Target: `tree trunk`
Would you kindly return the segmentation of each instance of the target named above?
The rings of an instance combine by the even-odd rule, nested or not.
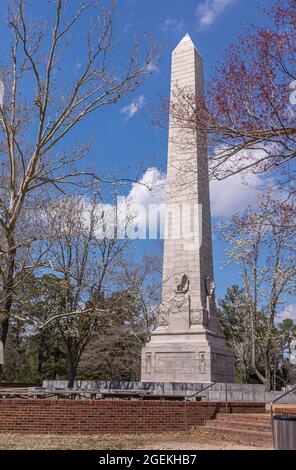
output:
[[[5,318],[1,323],[1,334],[0,338],[2,342],[3,346],[3,352],[5,351],[5,347],[7,339],[9,327],[9,318]],[[4,365],[2,364],[0,364],[0,380],[4,379],[3,378],[4,370]]]
[[[78,364],[76,360],[69,360],[68,369],[68,388],[72,389],[73,388],[76,377],[77,372],[77,368]]]
[[[271,390],[271,366],[268,353],[266,353],[265,362],[265,390],[266,392],[270,392]]]
[[[5,348],[5,347],[7,339],[9,327],[9,318],[7,317],[3,319],[1,323],[1,339],[3,346],[4,350]]]
[[[277,387],[277,357],[275,354],[274,361],[274,368],[273,385],[273,391],[276,391]]]
[[[2,293],[3,297],[3,304],[1,305],[4,313],[1,322],[1,339],[3,346],[4,351],[5,349],[7,339],[9,327],[9,318],[12,305],[12,300],[14,285],[14,279],[15,261],[16,253],[14,237],[11,233],[7,238],[7,246],[8,250],[7,261],[7,274],[5,279],[3,283],[3,289]]]
[[[57,372],[59,363],[60,353],[59,349],[57,346],[54,350],[54,375],[53,379],[56,380],[57,380]]]
[[[43,334],[40,334],[40,339],[38,351],[38,369],[37,367],[38,375],[39,379],[38,380],[42,381],[43,377],[43,373],[44,351],[44,338]]]

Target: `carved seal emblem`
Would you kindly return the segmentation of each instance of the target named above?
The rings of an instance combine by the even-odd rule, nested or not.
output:
[[[170,309],[171,314],[178,313],[182,310],[186,310],[186,311],[190,312],[190,295],[188,294],[190,282],[187,275],[185,273],[181,278],[177,278],[176,282],[176,286],[173,297],[171,301]]]

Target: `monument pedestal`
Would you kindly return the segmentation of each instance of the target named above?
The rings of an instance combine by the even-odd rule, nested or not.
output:
[[[142,370],[141,381],[146,382],[172,382],[195,383],[225,382],[234,383],[233,368],[233,356],[226,346],[222,336],[213,332],[208,331],[201,327],[199,331],[191,331],[189,330],[176,333],[166,333],[161,327],[153,333],[150,342],[142,349]]]

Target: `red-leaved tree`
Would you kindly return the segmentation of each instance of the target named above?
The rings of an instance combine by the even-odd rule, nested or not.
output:
[[[295,121],[296,103],[296,0],[279,0],[265,12],[269,17],[268,25],[260,28],[250,27],[246,35],[228,49],[207,86],[206,97],[196,96],[181,89],[177,91],[178,99],[173,100],[171,107],[172,116],[177,125],[196,132],[206,132],[210,149],[210,154],[213,158],[211,169],[215,178],[222,179],[232,174],[247,170],[263,173],[282,168],[281,175],[285,175],[285,181],[290,181],[294,176],[289,162],[296,157],[296,125]]]

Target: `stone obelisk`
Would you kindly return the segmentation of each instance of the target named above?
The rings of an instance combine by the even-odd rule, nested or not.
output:
[[[193,130],[184,117],[189,115],[191,106],[199,99],[203,97],[204,87],[203,61],[190,37],[187,33],[173,52],[172,59],[168,157],[166,192],[166,213],[163,270],[163,281],[162,302],[158,320],[158,325],[142,352],[142,369],[141,380],[148,382],[159,382],[198,383],[234,381],[233,358],[219,330],[219,324],[215,304],[209,187],[207,146],[205,136]]]

